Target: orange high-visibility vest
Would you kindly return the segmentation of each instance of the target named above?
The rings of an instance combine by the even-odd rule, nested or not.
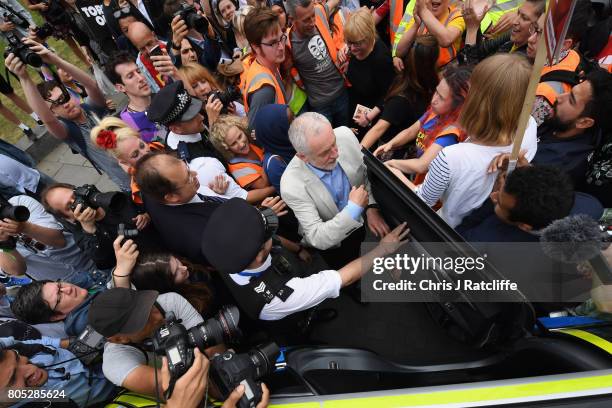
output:
[[[319,4],[315,4],[315,25],[325,44],[334,65],[336,65],[338,52],[344,45],[344,37],[343,33],[344,25],[341,26],[341,30],[337,24],[336,27],[337,35],[333,35],[327,19],[327,14],[323,6]],[[291,66],[290,73],[296,83],[300,88],[304,89],[304,85],[295,66]],[[287,44],[290,51],[292,47],[291,45],[292,31],[293,27],[291,27],[288,32],[288,40]],[[348,85],[345,75],[341,73],[347,84]]]
[[[264,175],[263,162],[264,154],[262,149],[250,143],[250,149],[254,151],[258,158],[258,160],[254,160],[241,157],[235,157],[228,160],[228,169],[232,176],[240,186],[244,188]]]
[[[404,13],[403,0],[389,0],[389,25],[390,43],[392,47],[395,41],[395,36],[397,32]]]
[[[248,102],[249,95],[258,90],[263,86],[272,86],[275,90],[275,104],[286,104],[285,91],[282,84],[279,83],[274,72],[259,63],[254,56],[251,56],[245,66],[245,70],[242,75],[240,83],[243,96],[243,104],[247,113],[249,109]],[[276,69],[276,74],[280,75]]]
[[[442,68],[456,57],[458,51],[455,45],[455,41],[448,47],[439,47],[439,55],[438,59],[437,64],[438,69]],[[453,20],[462,16],[461,9],[451,5],[449,8],[449,13],[446,19],[443,24],[447,27],[449,23]],[[426,26],[422,23],[417,32],[417,36],[420,35],[427,34],[428,32]]]
[[[569,92],[571,91],[572,85],[561,81],[545,81],[539,83],[535,95],[543,97],[553,106],[556,101],[558,95]],[[558,71],[576,72],[579,68],[581,60],[580,55],[573,50],[570,50],[567,56],[556,64],[548,67],[543,67],[541,75],[543,76],[551,72]]]

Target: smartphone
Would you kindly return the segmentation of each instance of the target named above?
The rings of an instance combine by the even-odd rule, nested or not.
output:
[[[159,44],[157,45],[156,45],[149,50],[149,56],[162,56],[163,54],[163,52]]]

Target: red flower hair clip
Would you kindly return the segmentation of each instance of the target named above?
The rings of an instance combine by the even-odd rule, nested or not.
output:
[[[101,147],[105,149],[115,149],[117,146],[117,136],[115,132],[111,130],[106,130],[106,129],[99,132],[96,139],[96,143]]]

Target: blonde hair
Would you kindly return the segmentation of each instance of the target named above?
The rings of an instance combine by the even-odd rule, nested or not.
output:
[[[114,116],[107,116],[99,122],[100,123],[91,130],[90,137],[94,145],[101,149],[110,152],[116,159],[119,155],[119,152],[117,148],[120,142],[132,138],[140,139],[140,135],[138,131],[132,128],[124,121]],[[97,139],[100,133],[105,130],[112,131],[116,136],[116,144],[112,147],[108,147],[110,146]]]
[[[228,146],[225,141],[225,138],[231,128],[236,127],[246,135],[250,142],[248,126],[244,119],[235,115],[221,115],[214,123],[210,131],[209,139],[217,150],[228,160],[233,158],[235,155],[230,151]]]
[[[532,67],[523,55],[503,53],[486,58],[475,67],[470,80],[471,84],[459,118],[459,123],[471,139],[487,145],[509,145],[513,141],[526,94]]]
[[[344,27],[344,36],[347,41],[352,42],[356,42],[365,39],[370,46],[375,43],[376,35],[376,29],[374,19],[370,11],[363,9],[359,9],[350,16]]]
[[[239,8],[234,14],[232,20],[232,24],[235,35],[240,37],[245,38],[244,26],[244,22],[248,14],[254,7],[250,5],[246,5]]]
[[[181,66],[179,70],[185,80],[189,85],[195,82],[200,81],[204,81],[208,82],[213,90],[219,89],[220,87],[216,80],[209,70],[203,66],[198,63],[188,63]]]

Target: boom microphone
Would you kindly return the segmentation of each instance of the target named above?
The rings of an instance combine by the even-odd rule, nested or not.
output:
[[[602,235],[597,222],[587,215],[580,214],[566,217],[555,221],[541,231],[540,240],[544,254],[555,260],[559,260],[564,263],[570,263],[574,264],[590,260],[595,257],[601,254],[601,251],[607,247],[606,243],[602,242]]]

